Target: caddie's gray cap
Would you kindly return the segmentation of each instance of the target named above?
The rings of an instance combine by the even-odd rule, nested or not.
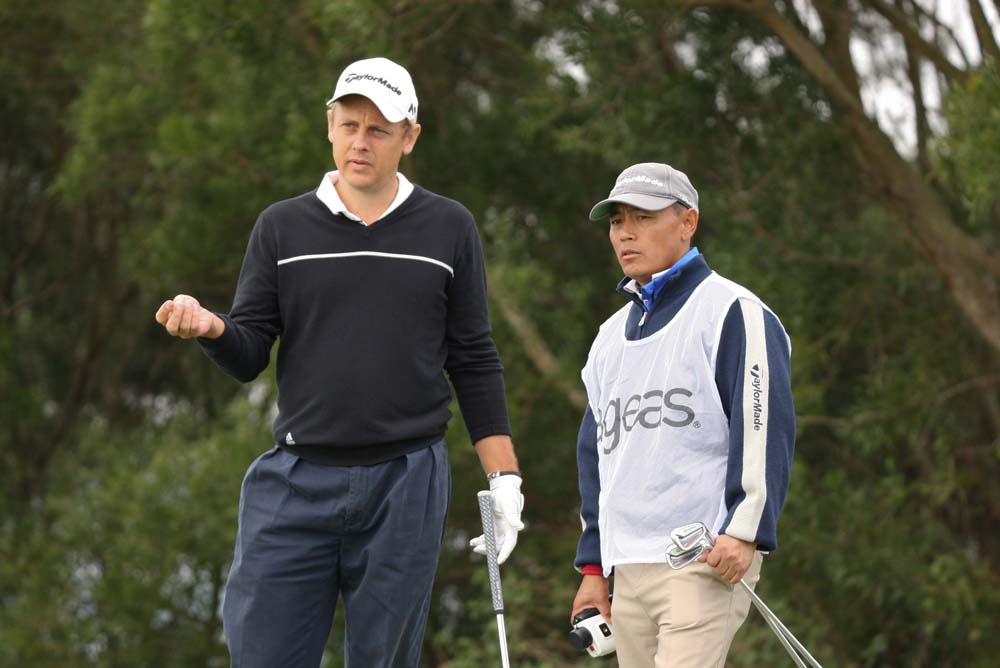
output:
[[[617,203],[626,204],[646,211],[659,211],[677,202],[698,211],[698,193],[684,173],[664,163],[640,163],[631,166],[622,171],[608,197],[594,206],[589,214],[590,220],[599,220],[609,216],[613,205]]]
[[[345,96],[354,94],[366,97],[374,103],[388,122],[395,123],[405,119],[415,124],[417,118],[418,102],[412,80],[407,70],[391,60],[381,57],[359,60],[346,67],[338,79],[334,93],[327,101],[327,106]]]

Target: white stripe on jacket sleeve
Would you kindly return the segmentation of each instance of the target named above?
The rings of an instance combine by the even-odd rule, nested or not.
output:
[[[769,377],[763,308],[758,302],[740,298],[745,331],[746,347],[743,374],[743,447],[741,483],[745,496],[734,513],[725,533],[750,542],[755,542],[767,498],[766,475],[766,455],[768,424],[768,385]]]

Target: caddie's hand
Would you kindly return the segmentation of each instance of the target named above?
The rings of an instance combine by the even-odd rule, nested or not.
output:
[[[732,584],[737,584],[750,567],[757,545],[723,534],[718,536],[712,549],[702,554],[698,561],[703,562],[714,568],[720,578]]]
[[[156,312],[156,319],[171,335],[184,339],[206,336],[214,338],[221,334],[222,321],[212,312],[202,307],[196,299],[187,295],[177,295],[174,299],[165,301]]]
[[[504,563],[516,545],[518,532],[524,528],[521,516],[524,500],[520,490],[522,479],[516,475],[503,475],[490,480],[490,490],[493,497],[494,519],[494,529],[498,564]],[[475,553],[486,555],[485,537],[481,535],[469,541]]]
[[[571,622],[576,615],[583,610],[590,608],[597,608],[607,622],[611,623],[611,610],[609,598],[609,589],[608,580],[601,575],[584,575],[574,601],[570,617]]]

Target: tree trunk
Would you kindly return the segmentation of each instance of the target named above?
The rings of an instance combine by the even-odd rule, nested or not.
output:
[[[889,140],[866,119],[851,116],[850,123],[859,142],[859,150],[876,182],[872,184],[880,198],[909,231],[933,267],[942,277],[952,297],[983,339],[1000,354],[1000,295],[997,290],[998,262],[989,252],[981,241],[965,233],[952,218],[951,214],[928,184],[910,164],[901,158]]]

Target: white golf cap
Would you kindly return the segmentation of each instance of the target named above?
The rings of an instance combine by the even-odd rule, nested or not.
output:
[[[646,211],[659,211],[677,202],[698,211],[698,193],[684,173],[666,164],[660,163],[640,163],[627,168],[619,175],[609,196],[594,206],[589,215],[591,220],[598,220],[609,216],[613,205],[617,203],[626,204]]]
[[[391,60],[381,57],[358,60],[345,68],[337,82],[334,93],[327,102],[327,106],[346,95],[362,95],[374,103],[387,121],[394,123],[406,119],[412,123],[417,121],[418,102],[412,80],[406,69]]]

